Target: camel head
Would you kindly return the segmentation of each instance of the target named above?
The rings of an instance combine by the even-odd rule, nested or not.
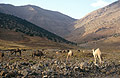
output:
[[[94,52],[94,49],[91,50]]]

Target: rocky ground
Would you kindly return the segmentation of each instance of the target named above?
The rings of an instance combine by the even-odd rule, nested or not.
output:
[[[3,58],[0,63],[0,78],[12,78],[10,77],[17,78],[120,78],[120,69],[119,56],[117,59],[117,55],[118,57],[120,53],[112,54],[110,56],[110,53],[104,53],[103,60],[103,61],[102,65],[95,66],[93,62],[93,59],[92,52],[87,51],[87,50],[83,52],[78,52],[74,50],[73,49],[74,55],[74,56],[70,58],[70,59],[66,61],[66,59],[67,53],[57,53],[56,55],[55,51],[47,50],[45,56],[44,55],[41,59],[37,57],[32,58],[34,57],[31,56],[32,52],[33,51],[28,51],[22,52],[22,56],[19,56],[19,53],[17,56],[13,55],[10,55],[10,54],[6,52],[4,57]],[[111,59],[112,58],[114,59]]]

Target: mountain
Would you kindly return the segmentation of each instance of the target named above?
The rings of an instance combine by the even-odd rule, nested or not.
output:
[[[19,6],[15,6],[8,4],[0,4],[0,12],[8,14],[14,15],[23,19],[25,19],[30,22],[47,30],[53,33],[63,37],[70,33],[73,28],[73,24],[74,24],[73,22],[77,20],[70,17],[59,12],[47,10],[41,8],[37,6],[31,5]]]
[[[20,42],[21,44],[23,43],[27,45],[29,44],[29,45],[33,46],[35,43],[35,45],[38,44],[40,45],[44,44],[44,46],[47,45],[53,45],[54,42],[55,45],[53,46],[57,46],[56,43],[59,43],[60,46],[60,43],[75,44],[62,38],[61,37],[54,34],[46,30],[31,23],[27,21],[20,18],[16,17],[15,16],[2,13],[0,13],[0,42],[2,42],[1,40],[16,42],[16,43]],[[53,43],[50,43],[51,42]]]
[[[99,9],[90,13],[81,19],[80,19],[75,22],[76,24],[73,26],[75,27],[74,31],[71,31],[73,32],[69,34],[66,39],[68,39],[68,40],[80,43],[93,43],[100,42],[100,44],[103,43],[107,44],[111,43],[109,44],[118,43],[116,44],[120,43],[119,41],[120,39],[119,40],[120,36],[120,1],[117,1],[109,5]]]

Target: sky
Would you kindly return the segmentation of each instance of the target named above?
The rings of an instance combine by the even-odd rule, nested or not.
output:
[[[11,4],[17,6],[25,5],[32,4],[30,5],[35,5],[48,10],[57,11],[69,16],[76,19],[79,19],[83,17],[89,13],[93,11],[99,9],[97,8],[101,8],[113,2],[118,1],[116,0],[0,0],[0,3]]]

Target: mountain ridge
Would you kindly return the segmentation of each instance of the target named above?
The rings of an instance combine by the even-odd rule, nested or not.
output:
[[[66,39],[68,39],[68,40],[80,43],[88,43],[92,42],[91,43],[95,41],[95,42],[99,41],[98,42],[103,39],[108,40],[110,40],[108,39],[114,37],[118,38],[120,33],[119,29],[120,29],[120,3],[119,1],[117,1],[109,5],[94,11],[90,13],[81,19],[76,21],[76,24],[74,26],[75,30],[70,34],[68,35]],[[117,42],[119,42],[118,40]],[[104,41],[103,42],[104,44]]]
[[[13,30],[11,31],[21,32],[30,36],[37,36],[47,38],[49,40],[62,43],[62,42],[65,43],[63,42],[68,43],[73,43],[71,42],[70,42],[52,33],[48,31],[33,24],[27,21],[20,18],[16,17],[15,16],[6,14],[0,13],[0,27],[6,29]]]
[[[36,25],[41,27],[47,30],[52,32],[53,33],[63,37],[70,33],[72,29],[75,29],[72,26],[74,25],[74,21],[76,21],[76,19],[74,19],[66,15],[56,11],[54,11],[43,9],[37,6],[31,5],[17,6],[4,4],[0,4],[1,8],[0,6],[0,12],[13,15],[21,18],[33,23],[33,24],[37,24]]]

